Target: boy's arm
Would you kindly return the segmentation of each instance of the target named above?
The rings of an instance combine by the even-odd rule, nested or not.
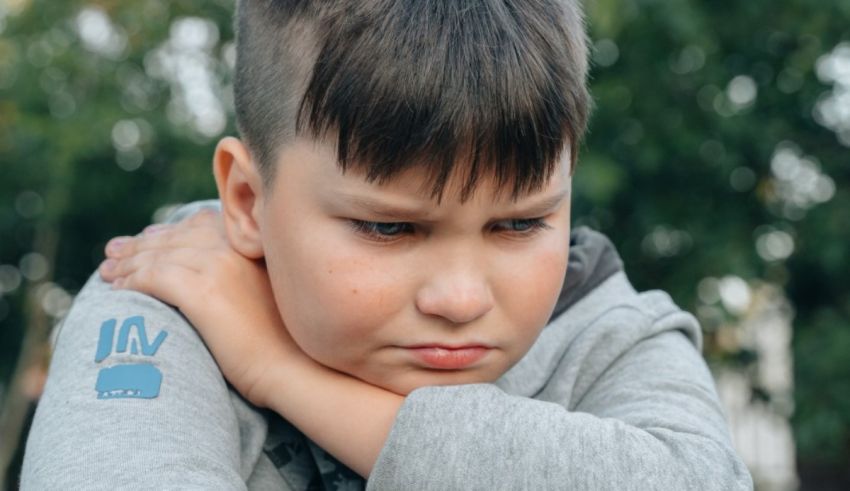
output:
[[[669,315],[644,329],[655,333],[642,339],[623,337],[613,340],[611,334],[618,324],[650,322],[624,309],[628,314],[601,319],[611,326],[594,326],[571,354],[574,358],[561,364],[544,391],[543,400],[510,395],[491,384],[420,388],[403,398],[334,372],[280,371],[267,378],[268,405],[301,428],[311,438],[363,475],[368,475],[370,489],[752,489],[751,478],[731,446],[709,372],[694,344],[676,326],[677,322],[689,323],[690,315]]]
[[[710,374],[694,344],[674,325],[688,316],[670,316],[653,322],[656,334],[639,340],[623,351],[612,332],[631,328],[628,314],[607,320],[610,326],[593,326],[587,339],[577,341],[575,352],[568,352],[538,399],[513,396],[490,384],[448,387],[425,387],[408,395],[370,476],[369,489],[401,489],[414,486],[418,489],[753,489],[750,475],[732,448]],[[590,370],[596,374],[588,378],[576,373],[577,366],[594,363],[594,358],[603,363]],[[644,322],[632,315],[631,323]]]
[[[265,395],[257,403],[273,410],[294,425],[314,442],[361,476],[368,477],[382,449],[399,410],[406,399],[402,396],[326,367],[304,356],[285,360],[271,365],[257,392]]]
[[[40,400],[28,439],[22,473],[22,489],[96,489],[188,487],[211,489],[243,489],[253,466],[245,464],[259,459],[265,427],[259,415],[252,414],[228,389],[214,361],[192,327],[175,310],[150,297],[131,291],[114,291],[95,274],[78,297],[59,333],[44,394]],[[240,433],[246,444],[250,451],[240,447]]]

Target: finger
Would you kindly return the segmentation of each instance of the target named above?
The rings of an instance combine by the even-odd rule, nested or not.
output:
[[[210,234],[219,229],[218,224],[223,221],[220,213],[216,210],[208,208],[203,208],[189,217],[175,224],[158,224],[152,225],[146,228],[141,235],[136,238],[140,239],[144,239],[148,238],[152,235],[172,236],[174,238],[196,233]]]
[[[146,250],[186,248],[211,248],[219,246],[226,240],[213,224],[203,224],[196,222],[191,224],[182,222],[178,224],[160,227],[156,228],[154,232],[144,234],[134,237],[123,236],[114,238],[107,243],[105,250],[107,258],[124,258]]]
[[[118,277],[115,271],[119,262],[117,259],[112,258],[108,258],[100,263],[97,269],[101,277],[104,281],[111,282],[115,281]]]
[[[197,224],[205,225],[212,224],[216,223],[221,217],[221,213],[217,210],[210,208],[203,208],[198,211],[189,217],[186,221],[190,223]]]
[[[169,224],[157,223],[158,224],[153,224],[146,227],[142,231],[141,235],[148,235],[160,232],[168,229],[170,225]]]
[[[116,258],[108,258],[97,267],[103,281],[114,282],[123,277],[131,274],[147,265],[157,264],[166,266],[170,264],[181,265],[185,267],[194,268],[198,266],[199,261],[196,254],[189,253],[182,249],[164,249],[160,250],[151,250],[136,252],[129,256]]]
[[[113,283],[113,289],[132,290],[149,295],[171,305],[179,307],[185,305],[189,295],[198,295],[196,291],[190,291],[184,286],[199,281],[198,272],[180,265],[152,263],[135,270],[131,274],[121,277]]]
[[[168,224],[153,224],[146,227],[139,235],[133,236],[118,236],[113,238],[108,241],[105,247],[105,253],[107,257],[119,257],[122,255],[132,251],[132,245],[137,238],[143,235],[151,236],[150,235],[166,231],[170,225]]]
[[[107,258],[113,258],[118,257],[128,249],[128,245],[134,240],[134,237],[128,236],[117,236],[109,240],[105,246],[104,251]]]
[[[209,262],[210,254],[199,254],[196,248],[178,248],[174,249],[145,250],[137,252],[130,256],[119,258],[109,258],[100,265],[98,269],[103,279],[109,282],[130,275],[147,266],[155,264],[159,267],[166,267],[171,266],[187,268],[200,273],[205,264]]]

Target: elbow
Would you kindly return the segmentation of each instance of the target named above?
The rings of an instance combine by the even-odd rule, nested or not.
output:
[[[687,483],[687,489],[713,490],[730,490],[753,491],[753,483],[751,475],[744,463],[734,450],[729,442],[722,441],[702,435],[678,433],[675,438],[670,438],[669,434],[661,440],[668,452],[668,456],[675,462],[670,468],[675,469],[680,478]]]
[[[732,448],[713,442],[719,447],[709,454],[712,456],[703,463],[692,464],[691,467],[701,467],[695,470],[702,474],[703,489],[731,490],[752,491],[754,485],[749,471],[744,463]]]
[[[715,469],[709,470],[709,478],[717,482],[716,489],[734,490],[752,491],[754,486],[751,474],[743,461],[730,445],[721,445],[720,443],[714,442],[717,447],[715,452],[717,465]]]

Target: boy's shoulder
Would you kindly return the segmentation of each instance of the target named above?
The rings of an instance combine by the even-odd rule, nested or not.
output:
[[[81,352],[89,348],[93,362],[97,364],[113,360],[117,356],[134,356],[133,361],[155,364],[162,354],[161,350],[168,350],[177,344],[186,355],[203,358],[206,363],[214,362],[200,337],[185,317],[175,308],[153,297],[127,289],[115,290],[95,271],[89,278],[74,300],[71,310],[56,328],[53,338],[54,349],[60,342],[65,351]],[[205,208],[219,209],[219,200],[207,200],[173,207],[164,213],[163,223],[176,223]],[[156,396],[157,392],[143,391],[139,396]],[[120,397],[129,397],[134,394],[120,394]],[[190,345],[199,349],[186,350]]]
[[[653,322],[672,314],[687,314],[673,300],[669,294],[661,290],[636,291],[625,272],[624,263],[610,239],[603,234],[587,227],[577,227],[571,231],[569,261],[564,284],[550,321],[554,325],[566,325],[580,330],[611,316],[629,315],[644,318]],[[688,323],[686,335],[701,348],[701,339],[698,333],[691,332],[694,325]]]
[[[55,333],[49,375],[28,437],[21,482],[31,489],[75,488],[99,481],[107,490],[137,485],[139,476],[147,476],[143,486],[154,488],[176,483],[199,487],[240,489],[252,480],[267,432],[266,418],[229,387],[198,333],[177,309],[150,296],[130,290],[115,290],[95,272],[88,280]],[[176,210],[168,219],[175,220],[215,203],[207,202]],[[138,473],[128,469],[131,460]],[[80,470],[70,476],[66,469]]]

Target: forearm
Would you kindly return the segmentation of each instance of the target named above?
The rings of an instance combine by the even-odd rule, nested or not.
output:
[[[264,404],[292,423],[312,440],[361,476],[368,477],[384,445],[399,409],[404,401],[404,397],[328,368],[304,356],[289,359],[270,367],[266,380],[267,394]]]
[[[490,384],[456,387],[429,387],[412,392],[399,414],[394,428],[370,478],[370,489],[404,489],[408,483],[417,483],[417,489],[428,490],[453,489],[730,489],[749,489],[746,472],[735,459],[732,449],[707,436],[664,428],[642,427],[612,418],[602,418],[586,413],[568,411],[558,404],[508,395]]]
[[[749,474],[731,446],[709,376],[692,345],[678,332],[670,332],[642,342],[608,366],[587,391],[570,393],[571,381],[563,391],[549,385],[539,400],[510,394],[489,383],[454,387],[427,387],[413,391],[406,398],[370,477],[370,489],[405,489],[410,482],[422,489],[753,489]],[[569,379],[569,373],[555,372],[553,385]],[[558,398],[558,394],[571,394],[575,399]]]

